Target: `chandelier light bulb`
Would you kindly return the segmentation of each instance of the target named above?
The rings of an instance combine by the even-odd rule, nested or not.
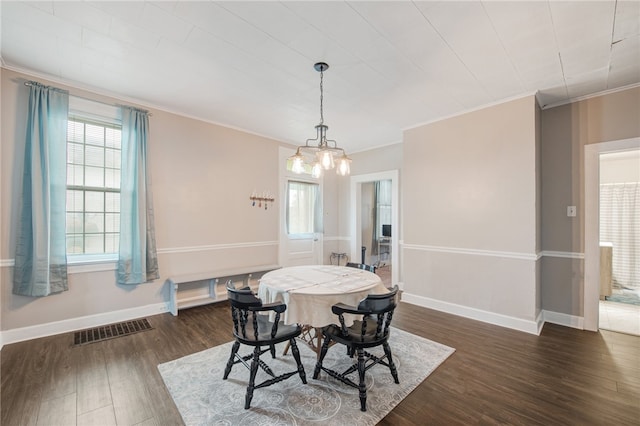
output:
[[[344,155],[340,158],[338,165],[337,172],[340,176],[345,176],[350,174],[350,165],[351,159],[350,159]]]
[[[325,170],[328,170],[335,167],[335,166],[332,153],[329,151],[320,151],[318,154],[319,160],[322,166]]]
[[[304,170],[304,163],[302,155],[296,154],[296,155],[292,157],[293,164],[292,165],[292,171],[297,174],[301,174]]]
[[[316,178],[320,178],[322,175],[322,168],[320,163],[319,162],[315,162],[312,169],[312,177],[318,179]]]

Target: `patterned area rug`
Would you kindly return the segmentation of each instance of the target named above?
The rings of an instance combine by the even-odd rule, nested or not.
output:
[[[225,366],[230,353],[232,342],[159,365],[158,369],[186,425],[332,425],[375,425],[444,361],[453,353],[454,349],[394,328],[389,341],[398,371],[400,384],[395,384],[387,366],[377,365],[367,371],[367,412],[361,412],[357,389],[349,387],[321,372],[318,380],[312,379],[316,358],[315,353],[303,343],[298,344],[307,377],[307,385],[303,385],[298,375],[271,386],[255,390],[250,410],[243,409],[249,371],[240,364],[235,365],[227,381],[222,379]],[[329,349],[324,364],[340,371],[351,365],[343,346],[338,345]],[[278,358],[272,359],[268,354],[262,355],[275,373],[294,370],[295,362],[290,352],[286,356],[281,355],[283,347],[277,347]],[[256,384],[269,377],[259,369]],[[250,348],[241,346],[241,354],[250,353]],[[353,379],[357,381],[356,372]],[[378,354],[375,348],[372,353]]]

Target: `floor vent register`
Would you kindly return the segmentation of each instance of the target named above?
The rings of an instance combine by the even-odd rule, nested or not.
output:
[[[124,336],[136,333],[153,329],[147,319],[143,319],[127,321],[109,325],[78,331],[74,333],[74,346],[82,345],[106,340]]]

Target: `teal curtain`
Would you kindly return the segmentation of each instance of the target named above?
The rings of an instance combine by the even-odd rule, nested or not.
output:
[[[29,81],[30,88],[28,105],[21,203],[13,280],[13,293],[26,296],[44,296],[68,290],[66,248],[66,138],[68,114],[68,92]]]
[[[155,239],[154,218],[150,177],[147,166],[148,118],[148,112],[128,107],[122,107],[122,142],[120,220],[120,236],[117,278],[119,284],[138,284],[151,281],[159,278],[159,272]]]

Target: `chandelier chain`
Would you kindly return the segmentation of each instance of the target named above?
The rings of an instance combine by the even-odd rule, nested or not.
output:
[[[321,116],[320,124],[322,125],[324,124],[323,109],[323,71],[321,68],[320,73],[320,118]]]

